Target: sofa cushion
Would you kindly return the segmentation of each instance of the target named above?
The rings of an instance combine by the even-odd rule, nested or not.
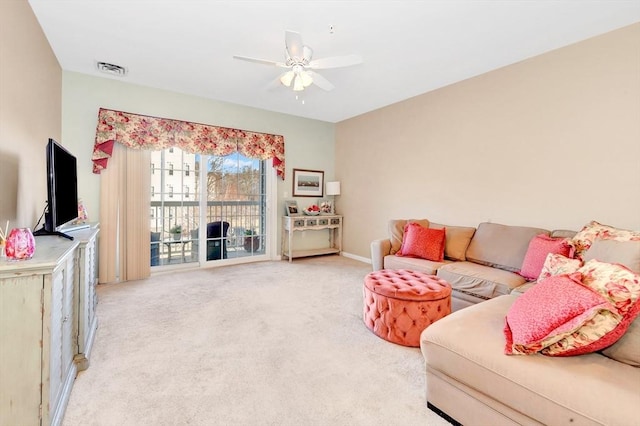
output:
[[[640,272],[640,241],[623,241],[599,239],[595,239],[588,250],[583,255],[584,260],[587,261],[594,259],[604,262],[621,264],[635,272]]]
[[[444,265],[438,269],[437,276],[442,278],[449,282],[454,290],[473,295],[481,298],[488,299],[500,295],[509,294],[513,288],[519,287],[527,281],[518,274],[495,268],[465,261],[466,262],[455,262]]]
[[[577,271],[582,265],[582,261],[578,259],[572,259],[559,254],[549,253],[546,258],[539,276],[538,277],[538,281],[540,281],[551,276],[563,274],[569,274]]]
[[[462,261],[466,261],[466,251],[474,234],[476,229],[472,227],[451,226],[430,222],[429,228],[441,229],[446,227],[446,239],[444,257],[448,259]]]
[[[407,220],[403,219],[389,221],[389,238],[391,242],[391,249],[390,254],[394,254],[398,252],[402,244],[403,236],[404,232],[404,228],[407,223],[417,223],[425,227],[429,228],[429,221],[426,219],[411,219]]]
[[[549,231],[544,229],[518,226],[511,226],[485,222],[479,225],[471,241],[466,254],[467,260],[484,265],[495,267],[513,272],[519,271],[521,267],[530,242],[532,238],[539,234],[549,235]]]
[[[640,318],[636,318],[631,324],[623,336],[614,344],[603,350],[602,353],[606,356],[617,361],[636,367],[640,367]]]
[[[576,235],[577,231],[569,230],[552,230],[550,236],[553,238],[564,238],[571,239]]]
[[[532,280],[537,279],[540,274],[548,254],[553,253],[568,256],[572,247],[567,243],[566,238],[552,238],[544,234],[539,234],[530,241],[521,269],[520,274],[527,279]]]
[[[436,262],[419,258],[406,257],[402,257],[394,255],[388,255],[384,257],[383,264],[384,269],[406,269],[421,272],[432,275],[436,275],[438,269],[444,265],[452,261],[445,260],[442,262]]]
[[[402,245],[400,249],[396,254],[398,256],[405,256],[422,258],[428,260],[439,262],[443,261],[444,257],[445,233],[445,229],[433,229],[424,227],[416,223],[409,223],[405,225]]]
[[[515,301],[507,313],[504,330],[506,341],[505,354],[529,354],[539,352],[556,343],[580,329],[583,325],[596,317],[601,311],[606,310],[615,314],[616,310],[605,298],[582,285],[580,280],[582,275],[578,272],[568,275],[561,275],[553,276],[542,281],[537,284]],[[620,316],[615,316],[613,324],[609,321],[606,325],[605,332],[609,332],[615,328],[620,320]],[[611,314],[604,320],[611,320]]]
[[[472,392],[485,396],[499,408],[502,404],[531,418],[529,424],[568,425],[625,425],[638,423],[637,408],[640,391],[640,369],[615,361],[597,353],[565,358],[552,358],[537,354],[526,356],[505,356],[503,352],[504,342],[503,328],[505,315],[518,296],[502,296],[462,309],[434,323],[421,334],[421,348],[428,371],[434,371],[458,389],[470,388]],[[435,391],[434,387],[440,385],[429,382],[429,392]]]
[[[592,221],[587,224],[573,237],[572,242],[575,248],[575,257],[582,258],[585,253],[596,239],[614,240],[621,241],[640,241],[640,232],[633,231],[616,228],[612,226],[601,224],[596,221]]]

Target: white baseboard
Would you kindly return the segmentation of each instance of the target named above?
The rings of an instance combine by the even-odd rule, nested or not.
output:
[[[349,253],[343,251],[341,254],[342,256],[356,260],[365,263],[370,264],[372,263],[370,258],[368,258]]]
[[[367,258],[349,253],[343,251],[339,254],[345,257],[359,261],[365,263],[370,264],[372,263],[370,258]],[[278,261],[283,260],[284,257],[280,255],[273,257],[273,261],[274,260]]]

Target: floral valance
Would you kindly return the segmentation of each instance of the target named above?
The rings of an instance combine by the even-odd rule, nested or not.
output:
[[[131,149],[160,150],[174,146],[188,152],[222,156],[237,152],[247,157],[265,160],[271,159],[279,177],[285,178],[284,137],[280,135],[274,135],[170,119],[147,116],[100,108],[98,115],[95,143],[92,158],[94,173],[98,174],[107,167],[108,160],[112,155],[114,143],[120,143]]]

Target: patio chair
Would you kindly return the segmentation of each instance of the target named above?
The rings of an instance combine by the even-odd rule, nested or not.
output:
[[[229,222],[223,221],[219,221],[215,222],[211,222],[207,224],[207,260],[222,259],[227,258],[227,233],[230,225]]]

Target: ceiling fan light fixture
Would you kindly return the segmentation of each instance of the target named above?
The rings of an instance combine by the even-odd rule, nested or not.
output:
[[[296,74],[292,71],[288,71],[281,76],[280,80],[283,85],[287,87],[290,87],[292,82],[295,75]]]
[[[299,75],[302,81],[302,83],[305,88],[309,86],[313,83],[313,79],[311,75],[308,72],[304,71],[299,74]]]
[[[304,89],[304,85],[302,79],[299,74],[295,76],[293,87],[293,91],[303,91]]]

